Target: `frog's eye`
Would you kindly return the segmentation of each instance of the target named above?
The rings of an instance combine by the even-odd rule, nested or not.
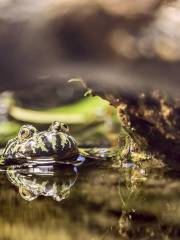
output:
[[[69,132],[69,128],[66,124],[62,123],[61,126],[61,131],[65,132],[65,133]]]
[[[56,122],[53,122],[49,129],[51,131],[52,130],[65,132],[65,133],[69,132],[69,128],[66,124],[58,122],[59,121],[54,121]]]
[[[50,131],[54,131],[52,130],[59,131],[61,127],[61,126],[59,122],[58,121],[55,121],[50,125],[49,130]]]
[[[33,135],[36,131],[36,129],[32,126],[23,126],[20,130],[18,136],[19,139],[22,140],[32,137]]]

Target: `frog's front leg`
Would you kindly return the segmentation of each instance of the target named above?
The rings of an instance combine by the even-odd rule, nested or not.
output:
[[[12,139],[11,139],[8,141],[6,146],[1,156],[3,157],[8,150],[10,147],[11,149],[12,144],[16,141],[17,141],[17,137],[16,137]]]

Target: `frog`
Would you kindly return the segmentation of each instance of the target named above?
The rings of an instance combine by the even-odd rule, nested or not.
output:
[[[14,139],[9,140],[1,156],[2,159],[9,160],[34,160],[39,159],[41,160],[46,159],[56,158],[57,161],[68,159],[74,159],[78,156],[79,152],[77,143],[75,139],[70,134],[69,128],[66,124],[56,121],[54,121],[50,126],[47,131],[38,131],[34,126],[30,125],[23,125],[20,129],[18,135]]]

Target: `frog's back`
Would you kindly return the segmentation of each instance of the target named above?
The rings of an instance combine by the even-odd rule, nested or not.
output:
[[[38,157],[47,157],[54,156],[58,157],[62,159],[74,157],[78,155],[78,149],[77,144],[74,138],[71,136],[65,133],[59,132],[42,132],[40,133],[39,133],[35,136],[23,146],[22,145],[18,152],[23,152],[24,150],[24,154],[28,157],[29,156],[33,158]]]

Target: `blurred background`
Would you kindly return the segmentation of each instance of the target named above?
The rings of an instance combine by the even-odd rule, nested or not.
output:
[[[86,0],[70,0],[40,1],[28,0],[24,1],[18,0],[1,0],[0,5],[1,28],[0,35],[0,52],[1,56],[0,69],[1,89],[18,89],[31,86],[31,90],[40,84],[42,89],[47,89],[46,85],[57,86],[61,82],[73,77],[81,77],[90,84],[95,84],[105,89],[117,89],[129,93],[141,90],[158,88],[174,96],[179,96],[179,68],[180,50],[179,41],[180,35],[179,31],[180,19],[180,2],[169,0],[141,0],[129,1],[117,0],[107,1],[95,0],[90,2]]]
[[[118,147],[119,151],[117,156],[98,160],[92,157],[76,169],[71,165],[61,168],[43,168],[39,167],[15,168],[8,171],[0,166],[0,240],[32,240],[36,239],[53,240],[109,240],[114,239],[175,240],[180,238],[180,210],[179,203],[180,191],[179,166],[180,152],[180,79],[180,0],[42,0],[0,0],[0,147],[4,148],[8,140],[17,135],[22,124],[30,123],[42,130],[47,129],[50,123],[57,120],[67,123],[70,127],[72,135],[76,138],[80,147],[94,149],[94,147]],[[128,157],[131,152],[133,157]]]

